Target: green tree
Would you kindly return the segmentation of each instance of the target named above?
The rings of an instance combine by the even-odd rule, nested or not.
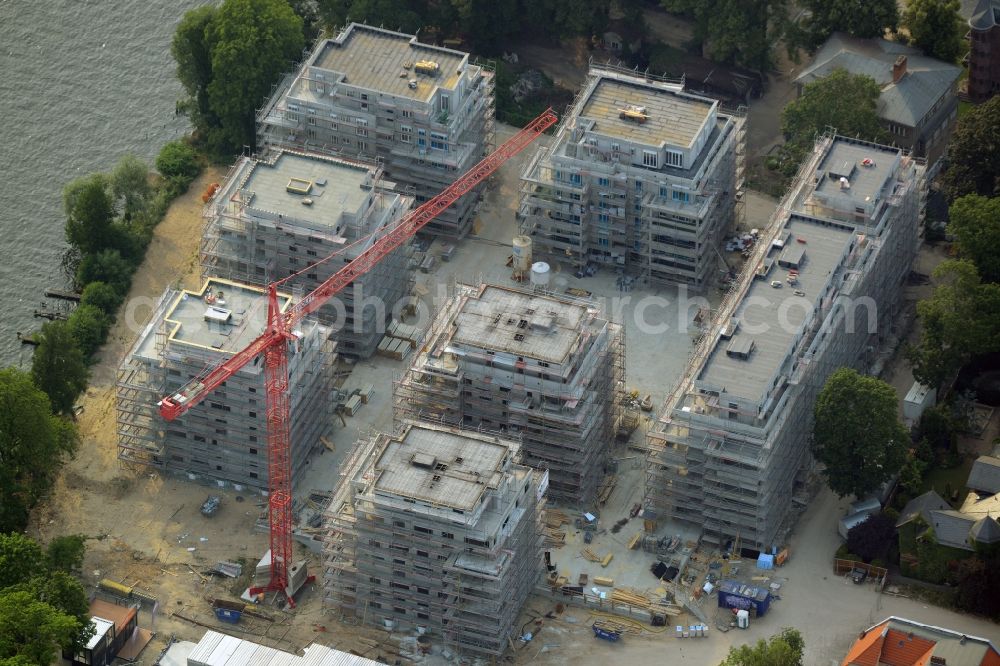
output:
[[[347,9],[346,19],[409,33],[414,33],[424,26],[419,4],[408,0],[352,0]]]
[[[45,572],[45,561],[41,547],[32,539],[20,533],[13,532],[8,534],[0,532],[0,590],[8,588],[25,582]]]
[[[789,103],[782,112],[782,130],[786,141],[776,155],[769,159],[768,168],[776,170],[789,177],[794,176],[805,156],[811,153],[816,136],[832,128],[847,136],[859,136],[864,139],[879,141],[885,137],[876,109],[880,90],[876,82],[868,76],[850,74],[842,69],[836,69],[826,77],[807,84],[799,98]]]
[[[959,14],[960,4],[959,0],[909,0],[902,16],[902,24],[910,35],[910,43],[923,50],[926,55],[952,63],[957,61],[966,48],[964,36],[969,27]]]
[[[33,597],[30,592],[24,590],[0,591],[0,660],[6,660],[10,664],[29,664],[37,666],[51,664],[63,649],[70,649],[74,644],[74,640],[81,630],[78,620]]]
[[[844,32],[855,37],[864,38],[882,37],[887,30],[895,31],[898,25],[899,17],[896,0],[803,0],[801,6],[807,13],[797,39],[803,47],[814,49],[821,45],[835,32]]]
[[[825,77],[806,85],[800,97],[788,104],[782,112],[782,131],[787,141],[804,146],[811,150],[815,136],[830,127],[835,128],[841,135],[856,136],[869,140],[880,140],[884,133],[876,111],[880,90],[878,85],[871,77],[851,74],[842,69],[837,69]]]
[[[870,563],[876,559],[884,559],[890,547],[895,540],[895,519],[884,513],[872,514],[867,520],[854,526],[848,531],[847,544],[849,552],[862,558],[863,562]]]
[[[78,434],[72,424],[52,414],[48,396],[36,387],[28,374],[14,368],[0,369],[0,532],[17,531],[23,529],[27,521],[28,511],[41,494],[48,489],[53,475],[64,457],[73,453],[78,443]]]
[[[665,9],[688,16],[694,21],[696,41],[704,45],[709,57],[720,62],[745,66],[761,72],[768,70],[772,63],[772,48],[782,37],[788,25],[788,0],[661,0]]]
[[[729,654],[719,666],[801,666],[804,647],[804,643],[800,633],[795,629],[785,628],[778,634],[771,637],[767,640],[761,639],[754,645],[744,645],[730,648]]]
[[[81,306],[94,306],[103,312],[109,317],[113,318],[116,314],[117,310],[123,299],[123,295],[119,293],[110,285],[101,281],[94,281],[87,284],[82,291],[80,303]]]
[[[95,282],[103,282],[109,285],[124,298],[129,289],[134,268],[133,264],[123,257],[117,249],[109,249],[101,252],[83,257],[78,267],[76,275],[76,281],[78,285],[85,285]]]
[[[85,357],[90,358],[104,342],[109,328],[109,321],[107,316],[97,307],[90,305],[81,305],[76,308],[67,321],[69,328],[78,347]]]
[[[913,366],[914,377],[919,381],[932,387],[940,387],[974,356],[1000,350],[1000,284],[982,284],[974,264],[967,260],[942,262],[934,271],[935,290],[931,296],[917,303],[917,314],[921,324],[921,336],[916,344],[907,348],[906,355]]]
[[[969,194],[977,194],[988,197],[1000,196],[1000,96],[995,96],[988,101],[973,107],[959,119],[949,142],[948,168],[942,175],[942,183],[947,194],[953,199]]]
[[[499,54],[518,30],[520,15],[517,0],[451,0],[457,11],[461,32],[469,38],[477,52],[489,55]]]
[[[83,353],[74,334],[73,328],[67,321],[53,321],[44,324],[36,337],[39,342],[32,359],[31,375],[35,385],[48,395],[53,411],[59,414],[71,415],[77,397],[87,388],[88,372]]]
[[[84,560],[86,536],[82,534],[72,534],[54,538],[47,546],[45,560],[47,568],[52,571],[60,571],[69,574],[78,574],[82,568]]]
[[[211,49],[212,78],[207,87],[210,108],[220,121],[219,146],[226,150],[237,150],[243,146],[255,147],[255,113],[277,80],[301,55],[304,45],[302,21],[283,0],[225,0],[206,30]]]
[[[198,176],[201,168],[196,151],[184,141],[178,140],[167,143],[160,151],[155,162],[157,171],[165,178],[182,182],[185,187]]]
[[[898,398],[893,387],[874,377],[864,376],[849,368],[840,368],[829,376],[815,403],[815,420],[813,434],[816,458],[826,466],[823,472],[830,487],[840,496],[853,495],[862,497],[873,491],[898,472],[905,462],[909,443],[908,431],[898,418]]]
[[[118,161],[111,174],[111,187],[114,200],[120,202],[123,217],[126,221],[130,221],[146,212],[152,193],[152,188],[149,181],[149,168],[143,161],[133,155],[125,155]]]
[[[74,618],[79,629],[73,637],[73,648],[81,649],[92,634],[89,630],[89,598],[81,583],[67,572],[55,570],[36,576],[17,588],[31,592],[36,599],[65,614]]]
[[[102,175],[93,175],[70,182],[64,190],[64,203],[67,209],[66,237],[68,242],[85,255],[95,253],[115,245],[114,218],[113,200],[109,194],[107,178]]]
[[[185,13],[177,28],[171,44],[171,52],[177,64],[177,76],[188,95],[187,99],[179,103],[178,108],[188,114],[196,128],[202,131],[218,123],[210,109],[208,93],[208,87],[212,80],[211,45],[207,31],[214,20],[218,10],[213,4],[193,9]],[[158,162],[157,167],[163,173]]]
[[[948,230],[955,235],[960,256],[971,260],[975,265],[983,282],[1000,283],[1000,197],[991,199],[976,195],[967,195],[954,201],[949,210],[950,221]]]
[[[956,605],[963,610],[987,616],[995,620],[1000,619],[1000,576],[995,575],[1000,568],[1000,555],[994,554],[984,557],[972,557],[962,560],[958,565],[956,599]]]

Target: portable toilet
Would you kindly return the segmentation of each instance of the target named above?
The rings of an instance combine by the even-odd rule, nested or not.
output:
[[[741,629],[748,629],[750,622],[750,616],[748,610],[738,610],[736,614],[737,627]]]

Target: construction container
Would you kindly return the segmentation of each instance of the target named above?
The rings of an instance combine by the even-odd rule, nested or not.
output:
[[[216,616],[220,621],[232,624],[236,624],[240,621],[242,613],[236,610],[227,608],[221,608],[217,607],[214,610]]]
[[[718,607],[742,610],[753,610],[758,618],[765,615],[769,609],[771,598],[770,592],[766,589],[744,584],[740,582],[726,579],[719,584],[718,597]]]

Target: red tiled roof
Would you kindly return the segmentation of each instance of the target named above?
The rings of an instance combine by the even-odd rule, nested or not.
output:
[[[884,639],[883,635],[884,623],[874,627],[863,636],[856,640],[840,666],[878,666],[879,657],[881,653]]]
[[[1000,666],[1000,653],[991,647],[987,649],[987,650],[981,662],[981,666]]]
[[[934,641],[891,628],[886,635],[880,660],[888,666],[920,666],[928,662],[936,644]]]

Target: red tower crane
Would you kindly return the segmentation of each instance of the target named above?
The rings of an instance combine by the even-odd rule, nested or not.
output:
[[[266,414],[268,433],[270,576],[268,585],[253,589],[252,593],[274,590],[284,592],[294,607],[289,584],[289,570],[292,560],[292,501],[287,351],[287,344],[295,339],[294,331],[301,320],[317,310],[330,299],[400,246],[461,197],[482,183],[510,158],[518,154],[558,120],[551,107],[526,126],[439,194],[405,215],[395,227],[282,314],[277,297],[277,283],[271,283],[267,290],[268,305],[267,322],[264,332],[246,347],[218,365],[190,381],[179,390],[159,402],[160,415],[167,421],[172,421],[185,413],[259,355],[264,354],[265,380],[267,399]]]

